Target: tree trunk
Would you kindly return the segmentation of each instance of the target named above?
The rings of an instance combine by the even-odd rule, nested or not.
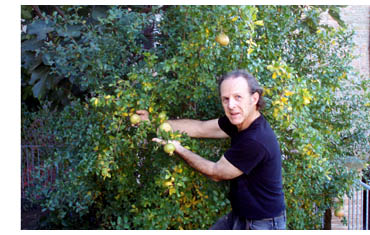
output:
[[[324,216],[324,228],[322,229],[327,230],[331,230],[331,223],[332,215],[331,210],[330,208],[326,210]]]

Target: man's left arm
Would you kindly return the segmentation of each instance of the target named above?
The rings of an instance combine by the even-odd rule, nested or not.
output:
[[[217,162],[213,162],[204,158],[182,146],[178,141],[169,141],[174,144],[176,149],[175,152],[183,158],[191,167],[215,181],[217,182],[223,180],[229,180],[237,177],[243,174],[243,172],[230,163],[223,155]],[[163,144],[166,143],[162,140],[154,137],[153,141]]]

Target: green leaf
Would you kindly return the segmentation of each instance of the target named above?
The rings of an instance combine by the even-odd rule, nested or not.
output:
[[[54,60],[53,60],[51,55],[55,53],[46,53],[42,55],[42,62],[46,65],[53,65],[55,63]]]
[[[34,39],[27,40],[21,43],[21,50],[23,54],[26,51],[35,51],[43,46],[43,41],[38,40],[40,39],[32,38]]]
[[[57,31],[58,35],[64,37],[79,37],[81,35],[81,31],[83,26],[81,25],[69,25],[65,28],[59,28]]]
[[[34,96],[34,97],[39,98],[41,98],[43,96],[45,89],[45,85],[46,77],[44,77],[44,78],[40,80],[34,85],[32,89]]]
[[[47,37],[47,33],[54,31],[54,26],[50,21],[46,22],[43,20],[36,20],[38,21],[34,21],[32,24],[28,25],[28,26],[27,30],[28,34],[33,34],[37,35],[37,39],[40,40],[45,40]]]
[[[31,72],[36,68],[42,63],[42,59],[40,54],[37,56],[35,56],[35,53],[29,51],[25,51],[27,52],[22,53],[21,57],[22,67],[26,68],[30,72]]]
[[[33,85],[36,81],[41,80],[45,80],[46,76],[47,77],[49,70],[49,68],[45,66],[41,66],[43,67],[37,69],[32,72],[31,79],[29,83],[31,85]]]
[[[105,6],[95,6],[94,9],[93,9],[91,14],[93,19],[98,20],[98,18],[106,18],[107,16],[107,12],[109,9],[109,7]]]
[[[32,19],[32,7],[28,5],[22,5],[21,8],[21,18],[24,19],[28,20]]]

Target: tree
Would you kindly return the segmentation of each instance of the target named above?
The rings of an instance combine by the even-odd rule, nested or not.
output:
[[[283,173],[289,229],[320,229],[324,211],[335,205],[333,198],[343,196],[349,189],[357,173],[352,169],[336,167],[344,163],[349,150],[348,139],[360,142],[369,137],[365,132],[356,139],[349,135],[343,136],[355,124],[346,118],[355,103],[363,110],[369,102],[368,79],[355,88],[364,93],[363,99],[343,99],[337,95],[344,81],[348,81],[352,72],[351,62],[352,33],[344,28],[335,29],[319,23],[320,13],[329,9],[334,13],[337,7],[290,6],[155,6],[144,8],[117,6],[99,8],[74,6],[64,8],[64,17],[56,13],[33,19],[27,26],[26,40],[22,42],[23,80],[32,86],[33,92],[45,104],[51,102],[65,108],[51,115],[49,111],[40,111],[40,116],[47,115],[51,133],[67,147],[58,150],[50,160],[50,164],[63,164],[68,170],[55,184],[58,190],[45,193],[44,209],[49,211],[48,226],[70,228],[145,229],[206,229],[230,209],[227,197],[228,185],[214,183],[192,170],[179,158],[169,156],[150,139],[158,135],[165,139],[177,139],[193,151],[208,159],[217,160],[228,145],[228,140],[197,140],[178,133],[157,132],[158,126],[164,121],[158,114],[164,111],[168,118],[185,118],[204,119],[215,118],[223,114],[218,95],[216,78],[236,68],[243,68],[255,75],[264,88],[267,106],[263,113],[271,124],[278,137],[283,155]],[[152,122],[131,127],[129,117],[138,109],[149,110]],[[215,39],[222,31],[231,41],[225,46],[218,44]],[[71,97],[73,84],[85,94],[79,98]],[[364,112],[363,120],[368,120],[369,115]],[[68,97],[69,102],[61,102]]]

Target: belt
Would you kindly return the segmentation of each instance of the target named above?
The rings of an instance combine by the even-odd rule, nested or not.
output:
[[[284,209],[280,214],[274,217],[261,219],[250,219],[251,221],[262,220],[273,220],[279,218],[283,216],[285,216],[286,212]]]

